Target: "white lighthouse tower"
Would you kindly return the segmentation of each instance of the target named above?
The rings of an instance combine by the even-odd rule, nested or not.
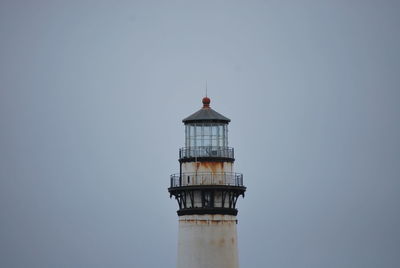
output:
[[[177,212],[179,219],[179,232],[177,268],[238,268],[237,232],[236,227],[237,221],[236,216],[238,212],[236,208],[236,203],[239,196],[243,196],[246,189],[243,185],[243,175],[234,172],[234,149],[228,146],[228,129],[229,119],[210,108],[210,99],[206,96],[203,101],[203,106],[200,110],[183,120],[185,127],[185,147],[179,150],[180,173],[171,175],[171,184],[169,189],[170,197],[174,196],[178,202],[179,208]]]

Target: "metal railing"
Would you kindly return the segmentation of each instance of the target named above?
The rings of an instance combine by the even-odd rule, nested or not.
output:
[[[229,147],[223,147],[203,146],[200,146],[196,147],[188,147],[180,148],[179,153],[179,159],[189,158],[204,157],[213,157],[230,158],[234,158],[234,149]]]
[[[171,187],[191,186],[204,185],[217,185],[238,186],[243,186],[243,174],[239,173],[223,172],[225,173],[206,173],[200,172],[198,173],[193,173],[171,174],[170,179]]]

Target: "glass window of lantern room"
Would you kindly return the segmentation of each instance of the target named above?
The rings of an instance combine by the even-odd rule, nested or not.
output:
[[[197,125],[196,140],[196,146],[199,147],[203,146],[203,134],[204,130],[203,128],[203,124],[199,124]]]
[[[218,146],[218,125],[214,124],[211,127],[211,146],[216,147]]]
[[[222,125],[218,125],[217,128],[217,143],[219,147],[222,147],[223,145],[223,127]]]
[[[229,126],[225,125],[223,127],[223,139],[222,137],[223,145],[221,146],[227,147],[228,145],[228,127]]]
[[[207,147],[211,146],[211,126],[209,125],[204,125],[203,128],[202,142],[202,146]]]
[[[189,128],[186,124],[185,127],[185,147],[189,147]]]
[[[210,131],[210,126],[208,125],[204,125],[203,130],[204,130],[203,135],[205,136],[209,136],[211,134]]]
[[[190,137],[189,135],[190,143],[190,147],[195,147],[195,127],[192,125],[190,125]]]

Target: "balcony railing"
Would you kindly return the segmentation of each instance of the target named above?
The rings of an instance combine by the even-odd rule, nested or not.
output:
[[[171,187],[193,186],[210,185],[215,185],[238,186],[243,186],[243,174],[237,173],[226,172],[222,173],[206,173],[201,172],[197,173],[189,173],[175,174],[171,175],[170,179]]]
[[[220,147],[204,146],[201,146],[197,147],[189,147],[181,148],[179,151],[179,159],[189,158],[204,157],[209,157],[230,158],[234,158],[234,149],[229,147]]]

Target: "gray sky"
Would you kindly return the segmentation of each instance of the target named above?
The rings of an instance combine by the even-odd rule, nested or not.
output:
[[[2,1],[0,7],[0,267],[155,267],[175,267],[177,244],[177,203],[168,196],[169,175],[178,171],[178,148],[184,146],[182,119],[200,108],[206,80],[214,109],[233,120],[230,125],[230,145],[236,149],[236,172],[242,172],[248,189],[245,199],[239,201],[239,251],[241,268],[400,267],[400,124],[399,120],[400,104],[400,1],[65,1]]]

